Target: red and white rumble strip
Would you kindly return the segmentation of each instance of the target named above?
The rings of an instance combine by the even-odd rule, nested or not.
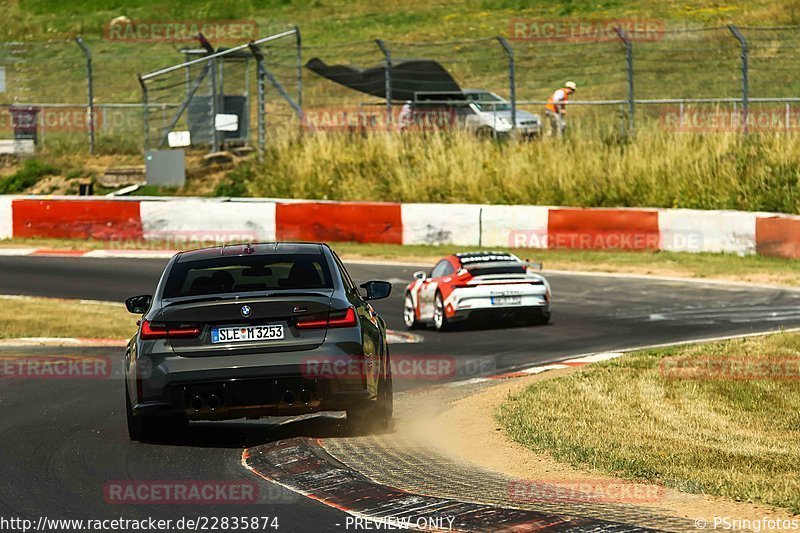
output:
[[[408,244],[439,244],[560,249],[612,249],[755,254],[792,258],[800,257],[800,216],[733,211],[678,209],[621,208],[578,208],[524,205],[437,204],[229,198],[177,198],[135,197],[115,198],[27,196],[0,196],[0,238],[58,238],[106,240],[108,248],[89,252],[69,252],[20,248],[0,250],[0,255],[77,255],[87,257],[168,257],[172,251],[145,251],[147,241],[181,249],[185,243],[208,243],[286,240]]]

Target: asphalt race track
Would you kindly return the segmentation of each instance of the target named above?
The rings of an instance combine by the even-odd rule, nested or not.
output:
[[[0,516],[28,518],[164,518],[211,516],[277,516],[281,531],[345,531],[347,514],[254,476],[241,465],[242,449],[291,437],[315,437],[315,424],[306,424],[296,431],[278,428],[278,418],[254,422],[196,423],[179,439],[156,444],[132,443],[126,435],[121,380],[17,380],[0,382]],[[554,289],[553,324],[542,327],[491,327],[442,333],[422,330],[423,343],[393,345],[392,353],[482,359],[481,371],[501,372],[580,354],[800,326],[800,292],[705,283],[555,273],[548,276]],[[128,296],[152,292],[165,260],[40,257],[1,257],[0,293],[120,301]],[[104,486],[113,480],[238,480],[258,483],[259,505],[122,505],[105,503]],[[350,273],[356,280],[387,279],[396,284],[391,298],[374,304],[392,329],[402,330],[402,288],[416,267],[404,266],[349,264]],[[82,348],[68,352],[122,356],[119,348]],[[429,385],[405,381],[395,389]],[[15,354],[10,348],[3,348],[2,355]]]

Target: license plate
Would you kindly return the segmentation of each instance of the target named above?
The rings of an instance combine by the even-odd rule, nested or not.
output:
[[[496,296],[491,298],[492,305],[501,305],[506,306],[515,305],[519,305],[523,302],[521,296]]]
[[[284,338],[284,329],[283,325],[264,325],[262,326],[249,326],[218,328],[213,328],[211,334],[211,343],[217,343],[278,340]]]

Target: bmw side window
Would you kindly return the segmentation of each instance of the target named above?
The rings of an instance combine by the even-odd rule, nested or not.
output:
[[[450,275],[454,273],[454,268],[451,263],[447,261],[442,274],[440,275],[445,276]]]

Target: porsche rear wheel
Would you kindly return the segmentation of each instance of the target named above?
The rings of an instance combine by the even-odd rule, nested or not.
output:
[[[404,300],[404,306],[403,315],[404,323],[407,329],[417,329],[420,325],[416,318],[416,310],[410,293],[407,293]]]
[[[438,331],[446,331],[449,327],[449,323],[446,315],[442,296],[440,292],[437,292],[435,296],[433,318],[434,327]]]

